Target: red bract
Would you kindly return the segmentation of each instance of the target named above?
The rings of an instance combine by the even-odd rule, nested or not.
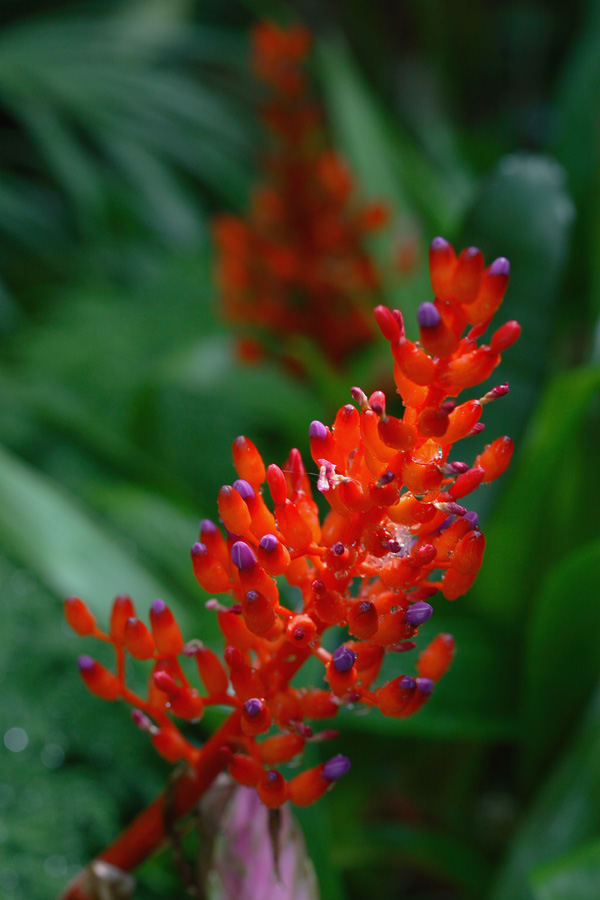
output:
[[[469,590],[481,565],[485,541],[474,512],[466,510],[467,495],[505,471],[513,448],[509,437],[496,438],[472,463],[449,459],[455,445],[480,430],[483,405],[508,393],[506,384],[490,390],[479,399],[457,400],[462,390],[490,374],[501,360],[497,348],[476,342],[489,323],[480,319],[500,304],[508,276],[508,261],[497,260],[485,270],[480,252],[472,248],[457,257],[447,242],[438,237],[431,246],[431,272],[437,298],[419,308],[420,344],[406,339],[401,314],[379,305],[374,314],[383,335],[390,342],[397,388],[405,407],[401,418],[389,416],[381,390],[368,397],[357,387],[351,393],[358,406],[342,406],[331,428],[315,419],[308,432],[319,488],[332,508],[322,522],[299,450],[292,450],[283,466],[266,465],[247,436],[234,440],[233,453],[238,480],[220,490],[218,506],[226,531],[206,519],[192,551],[193,570],[201,588],[224,596],[209,601],[225,640],[224,662],[197,640],[185,644],[173,616],[161,599],[153,601],[150,632],[137,618],[129,597],[116,598],[110,637],[101,632],[79,598],[66,601],[66,618],[76,631],[113,642],[117,660],[116,676],[87,656],[79,661],[83,679],[91,692],[110,701],[121,697],[134,706],[136,724],[149,733],[158,752],[171,761],[186,759],[197,779],[176,807],[184,813],[225,765],[240,784],[256,787],[261,800],[272,809],[289,799],[300,806],[312,803],[349,769],[349,761],[341,755],[288,781],[275,767],[301,754],[306,741],[336,736],[334,731],[313,735],[313,722],[334,716],[342,706],[361,704],[400,719],[417,713],[453,660],[454,642],[449,634],[438,635],[419,655],[415,676],[401,671],[391,682],[376,684],[385,654],[414,649],[414,637],[434,612],[431,601],[438,592],[452,601]],[[231,707],[231,716],[203,748],[186,740],[173,718],[196,722],[207,705]],[[124,653],[154,660],[148,697],[133,696],[124,683]],[[294,687],[290,681],[311,656],[320,662],[323,678],[313,687]],[[189,683],[179,660],[182,655],[195,659],[204,691]],[[323,634],[332,626],[346,630],[347,636],[332,653],[323,644]],[[123,867],[123,841],[103,857]],[[301,605],[287,605],[284,581],[302,597]],[[515,339],[520,328],[512,321],[495,332]],[[155,813],[144,839],[161,828]],[[436,344],[436,355],[424,348]]]
[[[243,356],[251,359],[257,348],[247,342],[250,335],[278,353],[290,351],[290,335],[302,335],[313,341],[334,366],[342,365],[350,353],[373,340],[374,330],[369,310],[377,300],[380,288],[379,277],[366,248],[366,236],[385,225],[388,212],[379,204],[362,205],[356,198],[353,180],[343,160],[327,146],[322,120],[322,112],[310,94],[304,66],[311,44],[310,34],[302,28],[283,29],[267,22],[256,27],[253,38],[253,66],[256,77],[265,85],[268,98],[262,109],[262,120],[271,141],[262,183],[255,188],[247,216],[219,215],[213,228],[218,250],[218,286],[225,316],[244,330]]]

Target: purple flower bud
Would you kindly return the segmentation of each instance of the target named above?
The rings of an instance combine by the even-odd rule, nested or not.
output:
[[[463,518],[463,519],[471,524],[471,528],[474,529],[478,527],[478,516],[477,512],[473,511],[468,511]]]
[[[413,626],[419,626],[429,619],[433,613],[433,609],[431,605],[424,601],[417,601],[408,608],[405,618],[406,623]]]
[[[417,319],[420,327],[425,329],[437,327],[440,324],[441,316],[436,306],[430,302],[424,302],[419,306],[417,314]]]
[[[249,716],[254,717],[259,714],[263,707],[262,701],[258,698],[251,698],[245,702],[244,707],[245,711]]]
[[[137,709],[133,709],[131,712],[131,717],[134,723],[140,730],[145,731],[149,731],[153,728],[152,723],[148,716],[144,714],[141,710]]]
[[[258,591],[255,590],[251,590],[246,593],[246,599],[248,603],[252,603],[259,599],[260,595]]]
[[[213,535],[218,531],[216,524],[212,520],[208,519],[203,519],[200,524],[200,535],[207,534]]]
[[[490,392],[494,399],[504,396],[509,392],[509,383],[503,383],[503,384],[495,386]]]
[[[310,425],[309,430],[309,438],[315,438],[322,441],[326,440],[327,436],[327,429],[325,425],[321,422],[317,420],[313,420]]]
[[[193,545],[192,549],[192,553],[194,556],[201,555],[205,555],[208,553],[208,549],[204,543],[197,542]]]
[[[96,664],[93,658],[88,655],[81,655],[78,659],[77,663],[80,671],[91,671]]]
[[[161,599],[155,599],[151,606],[151,611],[154,615],[159,616],[166,610],[166,603]]]
[[[428,695],[432,693],[434,687],[434,683],[432,679],[424,677],[417,677],[415,681],[417,690],[424,694]]]
[[[400,543],[394,540],[387,540],[384,545],[391,553],[398,553],[403,549]]]
[[[338,541],[331,548],[333,552],[336,556],[339,556],[343,554],[345,550],[344,544],[340,541]]]
[[[363,411],[369,408],[368,398],[364,391],[358,386],[351,387],[351,394],[352,398],[360,407]]]
[[[279,544],[278,538],[273,534],[265,534],[260,540],[259,544],[260,548],[270,553],[274,551]]]
[[[255,492],[250,483],[243,479],[239,479],[233,482],[233,486],[235,489],[241,496],[245,500],[251,500],[255,499]]]
[[[469,470],[469,465],[463,462],[455,461],[448,464],[447,467],[449,474],[463,474]]]
[[[467,436],[473,436],[482,432],[485,428],[485,423],[479,422],[473,426],[473,427]]]
[[[383,473],[378,479],[378,483],[380,486],[384,486],[392,482],[396,477],[394,472],[388,470]]]
[[[341,674],[350,670],[354,664],[356,657],[356,653],[348,647],[342,644],[334,651],[333,658],[333,665],[336,671]]]
[[[322,771],[323,777],[330,781],[335,781],[347,774],[351,767],[351,763],[349,758],[341,754],[339,754],[324,763]]]
[[[399,687],[403,690],[411,690],[415,688],[416,683],[415,679],[410,676],[403,676],[399,683]]]
[[[431,245],[430,244],[432,250],[440,250],[448,248],[450,246],[448,241],[444,237],[438,236],[432,240]]]
[[[278,773],[274,770],[271,770],[267,772],[265,777],[267,782],[272,784],[276,781],[278,777]]]
[[[499,257],[490,264],[489,271],[489,275],[497,275],[510,276],[510,264],[509,260],[503,257]]]
[[[244,541],[236,541],[231,548],[231,559],[234,564],[239,570],[246,571],[251,570],[257,563],[256,557],[250,546]]]
[[[464,258],[467,259],[473,258],[475,256],[480,255],[480,250],[476,247],[472,246],[465,249],[464,254]]]

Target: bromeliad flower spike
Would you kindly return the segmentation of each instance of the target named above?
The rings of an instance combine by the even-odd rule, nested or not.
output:
[[[107,700],[123,699],[134,707],[133,718],[166,760],[188,762],[188,772],[177,782],[176,814],[187,812],[223,768],[240,784],[255,788],[263,804],[274,810],[289,800],[300,807],[315,802],[349,771],[351,761],[341,753],[288,779],[279,767],[302,754],[306,742],[334,737],[335,731],[314,732],[316,722],[334,717],[342,706],[364,705],[396,719],[412,716],[426,703],[451,662],[455,646],[451,635],[439,634],[419,655],[412,675],[401,666],[392,681],[377,683],[385,653],[411,650],[420,627],[432,617],[434,594],[452,601],[469,590],[481,565],[485,541],[474,514],[463,503],[476,488],[501,476],[510,462],[513,442],[507,437],[496,438],[471,463],[449,458],[455,445],[484,428],[480,420],[484,405],[507,393],[507,384],[494,387],[476,399],[456,400],[461,393],[487,379],[521,331],[517,322],[507,322],[492,333],[489,343],[477,344],[502,301],[510,274],[507,259],[497,259],[486,269],[481,251],[470,247],[457,256],[445,239],[435,238],[429,253],[435,302],[422,304],[418,312],[420,343],[406,338],[401,313],[379,305],[374,316],[392,351],[395,383],[404,405],[403,417],[390,416],[381,390],[368,397],[358,387],[351,390],[355,403],[341,407],[331,428],[314,420],[309,429],[311,456],[319,472],[317,486],[332,507],[321,524],[301,452],[294,448],[282,467],[265,464],[251,440],[239,436],[232,445],[237,480],[220,488],[217,507],[223,528],[206,519],[191,553],[195,576],[204,590],[221,596],[206,603],[225,639],[223,660],[198,640],[185,642],[171,612],[161,599],[153,602],[148,630],[127,596],[116,598],[108,635],[101,632],[81,599],[66,600],[66,617],[74,629],[115,645],[116,674],[85,655],[78,660],[82,678],[91,692]],[[159,798],[100,858],[129,871],[164,838],[163,798]],[[196,723],[208,704],[232,710],[220,729],[201,747],[185,736],[176,722]],[[152,671],[148,697],[136,697],[124,683],[125,654],[148,661]],[[322,681],[311,687],[292,687],[292,677],[313,656],[322,665]],[[331,651],[325,648],[322,635],[334,625],[348,635]],[[280,588],[285,580],[301,597],[301,605],[290,609]],[[190,657],[198,667],[199,683],[191,684],[179,659]]]

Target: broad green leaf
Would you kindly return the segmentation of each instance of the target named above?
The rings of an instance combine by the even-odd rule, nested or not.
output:
[[[576,736],[574,742],[527,811],[508,850],[508,854],[491,896],[491,900],[534,900],[535,896],[530,881],[531,872],[539,866],[564,855],[584,841],[593,838],[600,830],[600,691],[597,691],[588,714]],[[566,673],[558,672],[558,677],[563,677]]]
[[[600,839],[595,839],[556,860],[538,867],[532,872],[531,879],[535,900],[597,900],[600,886]]]
[[[562,469],[568,464],[570,449],[577,445],[579,433],[590,403],[600,389],[600,369],[583,368],[556,376],[549,384],[530,424],[520,457],[486,532],[487,549],[483,567],[470,594],[471,602],[498,622],[508,626],[518,616],[523,615],[538,584],[540,566],[549,560],[555,561],[563,554],[568,535],[554,533],[552,513],[555,495],[561,497]]]
[[[130,593],[142,609],[158,596],[166,600],[185,624],[188,613],[159,580],[135,560],[135,546],[120,545],[85,509],[76,498],[72,497],[63,489],[4,450],[0,450],[0,543],[25,569],[30,570],[59,597],[74,594],[81,595],[95,611],[106,617],[114,596],[120,593]]]
[[[600,540],[596,539],[573,552],[550,571],[534,603],[527,631],[524,652],[525,670],[523,682],[523,725],[525,778],[529,781],[539,768],[553,756],[573,727],[593,687],[600,679],[600,604],[598,600],[598,579],[600,571]]]

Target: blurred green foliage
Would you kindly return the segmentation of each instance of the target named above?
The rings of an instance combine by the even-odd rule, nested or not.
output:
[[[352,387],[387,369],[379,346],[336,378],[316,360],[309,383],[269,365],[242,368],[218,311],[208,224],[216,209],[244,209],[261,145],[247,60],[247,30],[258,17],[304,18],[318,35],[313,74],[326,108],[334,144],[347,158],[366,197],[388,201],[398,230],[420,235],[420,262],[408,278],[386,277],[386,301],[403,309],[409,322],[429,292],[424,247],[439,230],[459,246],[474,242],[490,257],[506,254],[514,266],[504,314],[523,323],[523,339],[508,354],[497,379],[511,381],[510,397],[486,410],[487,434],[511,433],[518,447],[512,468],[501,484],[476,496],[489,544],[482,574],[468,598],[436,609],[435,628],[456,634],[456,663],[427,709],[406,724],[375,716],[340,716],[340,745],[353,759],[353,773],[335,793],[301,816],[324,896],[331,900],[364,898],[532,900],[597,900],[600,875],[600,658],[598,477],[599,404],[600,190],[599,1],[444,4],[441,0],[361,4],[156,0],[5,5],[0,21],[0,492],[0,598],[3,626],[0,647],[0,896],[13,900],[49,898],[157,792],[167,772],[123,710],[87,696],[77,676],[74,658],[88,647],[63,626],[59,600],[71,592],[83,595],[103,619],[116,592],[130,591],[143,613],[157,594],[172,602],[188,636],[217,639],[187,561],[200,517],[215,515],[217,488],[231,479],[230,442],[247,433],[270,460],[281,462],[292,445],[306,452],[309,420],[330,418]],[[140,898],[181,895],[169,861],[160,856],[139,870]],[[373,253],[383,262],[386,249],[374,242]]]

